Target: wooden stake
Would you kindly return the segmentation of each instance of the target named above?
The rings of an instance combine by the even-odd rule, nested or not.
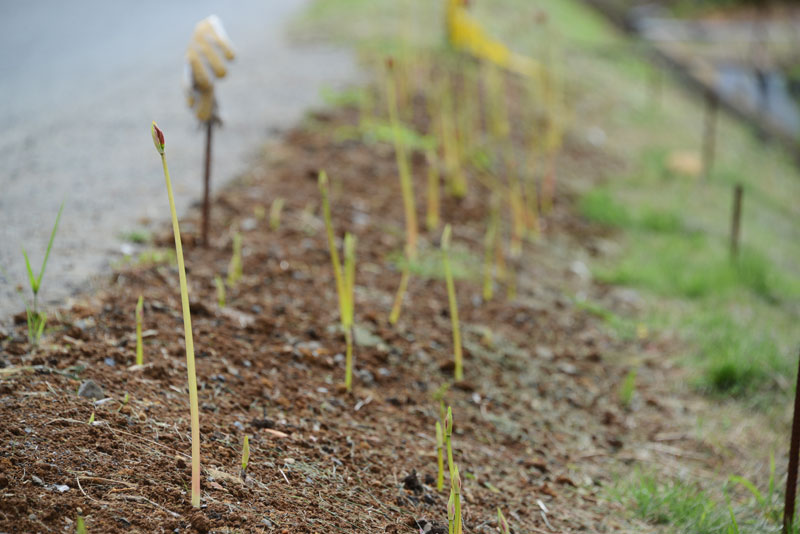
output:
[[[740,231],[741,221],[741,212],[742,206],[743,188],[741,184],[736,184],[734,188],[734,192],[733,207],[731,225],[730,245],[731,259],[735,261],[738,257],[739,253]]]
[[[206,140],[205,153],[204,176],[204,189],[202,215],[202,243],[205,248],[209,243],[208,232],[209,234],[210,208],[210,182],[211,160],[212,133],[213,129],[213,120],[206,121]]]
[[[791,435],[789,458],[785,496],[783,527],[782,534],[788,534],[791,530],[794,516],[796,495],[798,468],[798,455],[800,455],[800,396],[797,395],[800,390],[800,364],[799,364],[795,394],[794,411]]]

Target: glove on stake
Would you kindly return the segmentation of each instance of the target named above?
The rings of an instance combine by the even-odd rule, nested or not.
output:
[[[208,231],[210,216],[210,179],[212,134],[214,126],[222,123],[218,113],[218,107],[214,91],[213,78],[224,78],[227,73],[225,60],[232,61],[235,56],[234,51],[220,20],[216,15],[212,15],[196,24],[186,55],[185,81],[187,102],[200,122],[205,125],[206,133],[204,172],[204,187],[202,217],[202,245],[207,246],[209,242]]]

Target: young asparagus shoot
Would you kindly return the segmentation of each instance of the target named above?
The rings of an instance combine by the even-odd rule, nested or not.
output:
[[[346,375],[345,384],[347,392],[352,392],[352,386],[354,330],[354,295],[355,273],[355,255],[356,239],[351,233],[346,233],[344,241],[344,281],[343,279],[345,304],[344,303],[345,313],[342,321],[346,342]]]
[[[143,296],[140,295],[135,309],[136,331],[136,365],[143,365],[143,349],[142,334],[143,312]]]
[[[619,398],[621,405],[625,408],[629,408],[636,388],[637,369],[635,366],[627,373],[619,389]]]
[[[216,275],[214,279],[214,283],[216,288],[217,302],[219,308],[224,308],[226,305],[226,291],[225,284],[220,276]]]
[[[322,207],[331,258],[339,303],[340,319],[346,342],[346,372],[345,385],[347,392],[352,391],[353,343],[354,302],[355,252],[356,241],[355,237],[348,233],[345,235],[344,246],[344,267],[340,262],[339,256],[335,241],[335,236],[332,224],[331,217],[327,175],[324,171],[320,173],[318,183],[322,198]]]
[[[117,413],[120,413],[125,406],[126,406],[129,401],[130,397],[128,392],[126,392],[125,395],[120,403],[120,405],[118,409],[117,408]]]
[[[95,413],[93,410],[87,423],[88,426],[92,426],[95,421]]]
[[[242,452],[241,467],[240,478],[245,481],[246,478],[246,472],[250,456],[249,437],[250,436],[246,435],[244,437]]]
[[[498,524],[498,529],[500,534],[510,534],[510,529],[508,523],[499,507],[497,508]]]
[[[482,296],[484,301],[490,301],[493,297],[493,288],[494,282],[493,278],[494,262],[494,253],[498,237],[499,215],[499,208],[494,198],[491,203],[490,214],[484,239],[484,255],[483,278]]]
[[[452,437],[453,423],[452,409],[448,405],[446,416],[444,422],[444,434],[448,465],[448,471],[452,474],[454,470],[454,464],[451,437]]]
[[[231,288],[237,283],[242,276],[242,257],[241,253],[242,245],[241,233],[237,232],[233,236],[233,252],[228,266],[227,279],[227,286]]]
[[[444,438],[441,423],[437,420],[435,424],[436,434],[436,442],[438,466],[437,485],[437,490],[442,492],[444,483]]]
[[[275,231],[279,229],[281,220],[281,216],[285,201],[282,197],[278,197],[273,200],[270,208],[269,223],[270,230]]]
[[[84,518],[82,516],[78,515],[76,519],[76,525],[75,534],[87,534],[87,530],[85,524]]]
[[[455,367],[455,380],[459,381],[463,379],[462,351],[458,310],[454,283],[449,258],[449,253],[451,230],[450,224],[446,225],[442,236],[441,245],[443,265],[447,288],[451,319],[452,324]]]
[[[402,131],[399,120],[394,71],[394,62],[391,58],[386,62],[387,68],[385,81],[388,109],[393,136],[396,159],[401,186],[405,216],[406,234],[406,242],[405,251],[407,263],[403,270],[401,280],[389,318],[391,324],[396,324],[400,314],[404,297],[410,276],[410,263],[417,257],[417,241],[418,231],[412,179],[407,155],[402,136]]]
[[[455,519],[456,515],[455,508],[455,492],[453,486],[451,485],[450,495],[447,506],[448,520],[448,534],[455,534]]]
[[[440,220],[440,179],[437,155],[435,149],[428,149],[426,156],[428,167],[427,196],[427,207],[426,224],[428,231],[432,232],[439,228]]]
[[[29,342],[32,344],[38,344],[42,336],[47,318],[45,313],[39,311],[38,304],[38,296],[41,286],[42,280],[52,247],[57,230],[64,205],[63,201],[57,215],[50,237],[43,261],[38,276],[34,274],[29,258],[25,249],[21,249],[24,257],[30,286],[33,294],[33,303],[32,307],[26,306],[26,312]]]
[[[154,121],[151,126],[151,133],[156,148],[161,158],[170,207],[178,267],[183,318],[184,324],[185,346],[190,403],[191,437],[192,467],[191,500],[192,507],[200,508],[200,437],[199,410],[193,341],[187,281],[179,226],[171,181],[165,155],[165,140],[163,132],[159,129]]]
[[[440,420],[443,425],[445,420],[446,414],[446,408],[444,400],[445,395],[450,387],[449,383],[445,382],[435,391],[433,395],[433,399],[439,403],[440,413]]]
[[[453,489],[455,500],[454,498],[455,506],[455,517],[454,534],[462,534],[463,530],[461,506],[461,494],[462,484],[457,464],[451,474],[451,486]]]

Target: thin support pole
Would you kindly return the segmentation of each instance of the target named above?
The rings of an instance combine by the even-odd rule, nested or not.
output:
[[[740,234],[743,188],[741,184],[735,184],[734,193],[731,224],[730,247],[731,258],[735,261],[738,257],[739,253]]]
[[[202,216],[202,243],[206,248],[209,244],[210,206],[210,183],[211,161],[212,131],[213,133],[213,120],[206,121],[206,141],[205,152],[204,175],[204,186]]]
[[[789,534],[792,528],[794,516],[796,495],[798,468],[798,457],[800,454],[800,396],[797,395],[800,390],[800,362],[799,364],[795,396],[793,420],[791,434],[789,458],[785,496],[783,524],[783,534]]]

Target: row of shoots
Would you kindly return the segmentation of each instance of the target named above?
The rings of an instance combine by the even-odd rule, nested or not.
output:
[[[199,411],[193,339],[187,281],[179,226],[170,176],[165,155],[165,140],[164,135],[154,121],[151,126],[151,133],[156,148],[160,155],[164,174],[170,209],[177,258],[183,319],[190,403],[192,476],[191,485],[191,505],[196,508],[200,507],[201,490],[200,485],[200,440]]]
[[[355,258],[356,238],[350,233],[345,233],[344,244],[344,264],[340,263],[340,259],[336,244],[335,235],[331,218],[328,177],[323,170],[319,175],[318,183],[322,199],[322,209],[326,232],[339,302],[340,320],[346,343],[346,358],[345,387],[347,392],[352,392],[352,387],[354,336],[354,298],[355,276]]]

